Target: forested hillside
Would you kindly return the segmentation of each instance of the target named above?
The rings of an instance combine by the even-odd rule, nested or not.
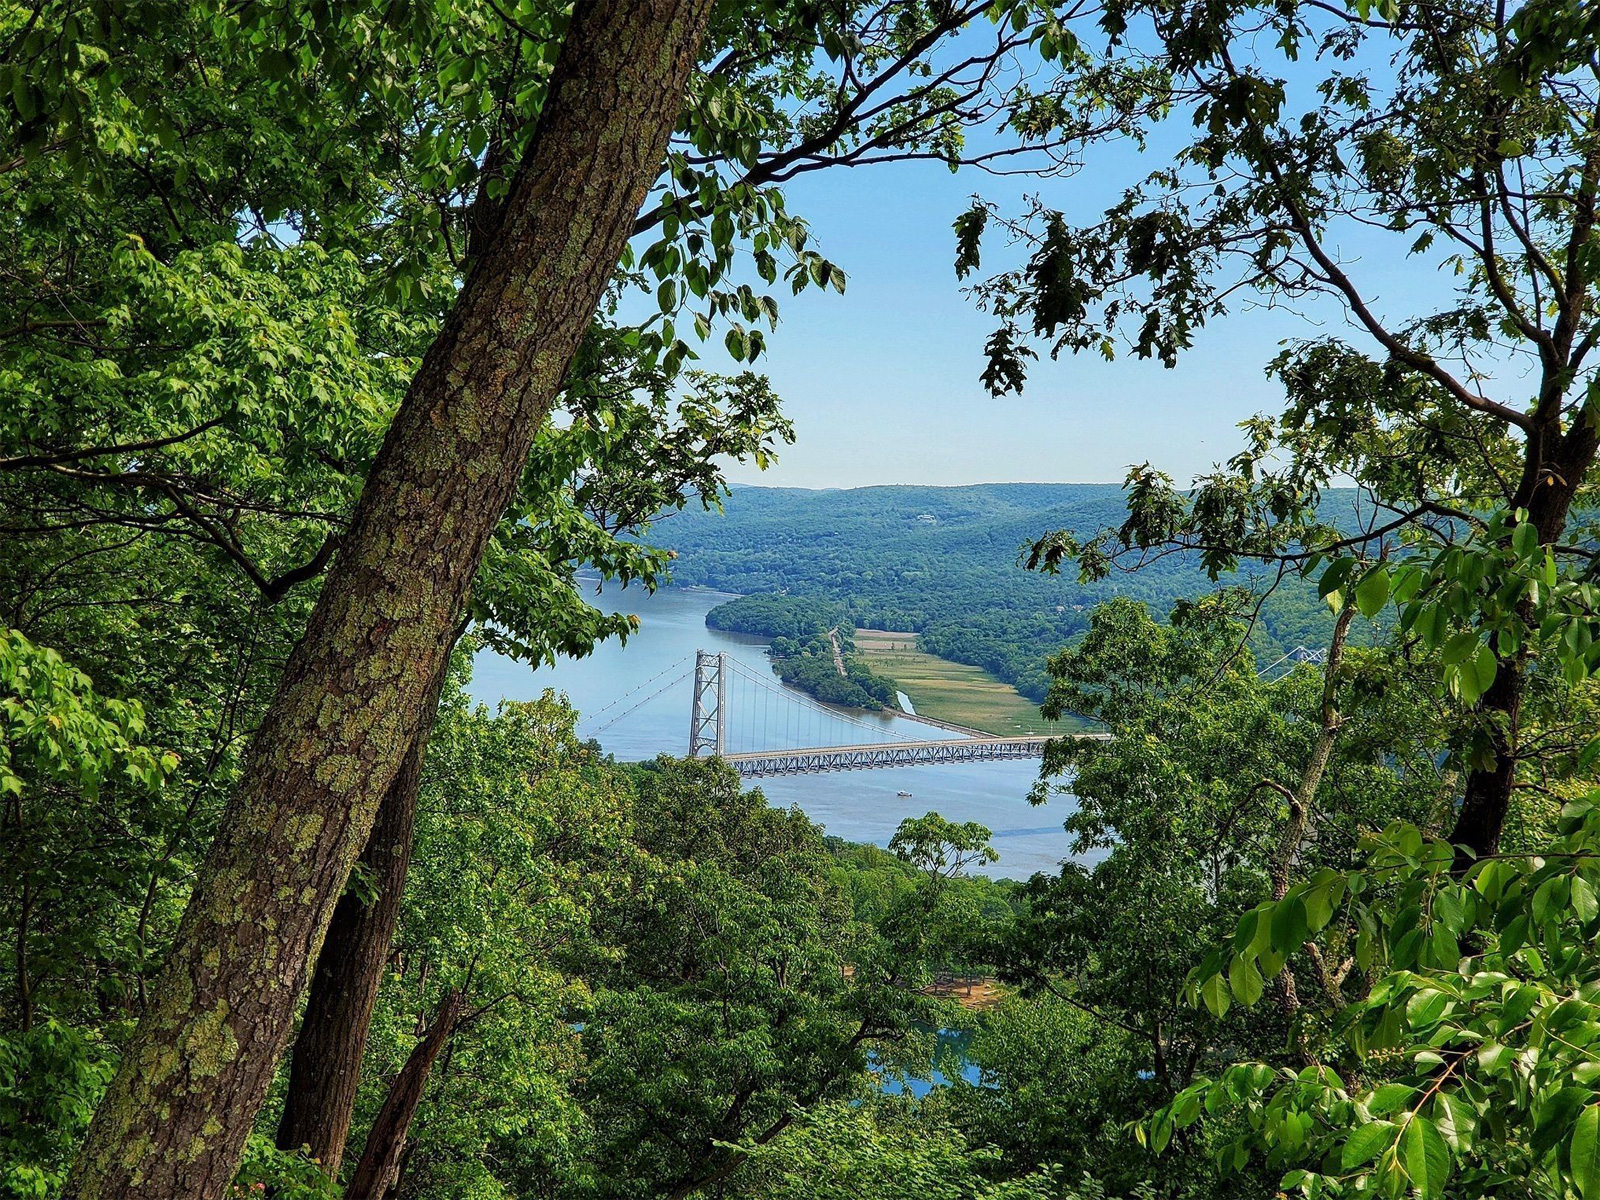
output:
[[[1038,0],[494,0],[87,3],[0,3],[0,1200],[1600,1200],[1600,379],[1600,5],[1575,0],[1125,0],[1101,6]],[[635,631],[579,578],[656,585],[673,563],[679,580],[769,596],[740,610],[806,649],[791,661],[839,681],[843,619],[920,632],[930,648],[1018,680],[1051,719],[1078,713],[1111,736],[1049,739],[1031,796],[1087,856],[1019,883],[977,879],[997,832],[930,812],[905,817],[884,847],[840,845],[799,808],[776,808],[717,757],[613,763],[560,696],[478,708],[462,687],[483,646],[539,664]],[[1268,371],[1272,412],[1232,411],[1241,451],[1192,483],[1158,460],[1115,486],[735,490],[715,517],[729,463],[771,464],[796,429],[761,367],[790,296],[846,290],[805,219],[801,175],[891,162],[895,186],[956,170],[992,193],[953,204],[885,186],[845,220],[854,247],[932,213],[946,277],[994,325],[971,345],[966,390],[917,397],[932,429],[1073,354],[1182,367],[1219,323],[1284,322],[1223,344],[1229,373]],[[902,275],[886,269],[867,338],[789,356],[861,411],[908,354],[957,329],[923,321]],[[1132,462],[1169,452],[1136,385],[1094,392]],[[1265,678],[1239,646],[1327,645],[1326,659]],[[1228,582],[1287,581],[1260,614],[1213,592],[1197,554]],[[866,422],[829,431],[849,455],[879,454]],[[692,370],[706,343],[722,345],[738,374]],[[672,666],[613,701],[645,704]]]
[[[895,706],[895,686],[891,681],[873,672],[857,655],[848,607],[816,598],[767,594],[737,598],[713,609],[706,617],[708,627],[769,638],[769,652],[775,673],[787,683],[829,704],[872,710]]]
[[[651,538],[676,552],[673,581],[747,593],[784,592],[838,602],[858,626],[919,632],[927,649],[949,659],[982,667],[1039,701],[1048,689],[1045,660],[1087,629],[1092,606],[1115,595],[1143,601],[1164,616],[1179,599],[1193,598],[1215,588],[1194,555],[1174,554],[1134,572],[1083,585],[1072,570],[1055,576],[1024,570],[1018,561],[1028,545],[1050,530],[1066,528],[1088,535],[1126,520],[1126,495],[1118,485],[994,484],[965,487],[891,486],[821,491],[736,486],[721,512],[683,511],[657,524]],[[1325,646],[1332,621],[1312,586],[1290,575],[1265,604],[1252,634],[1252,646],[1269,661],[1298,645]],[[1275,572],[1258,578],[1245,571],[1229,579],[1255,586],[1275,578]],[[1348,499],[1335,493],[1327,506],[1348,506]]]

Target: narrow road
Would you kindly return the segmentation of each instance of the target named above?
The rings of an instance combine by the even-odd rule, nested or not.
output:
[[[838,675],[843,678],[848,678],[842,655],[841,645],[836,626],[829,630],[827,635],[832,646],[834,661]]]

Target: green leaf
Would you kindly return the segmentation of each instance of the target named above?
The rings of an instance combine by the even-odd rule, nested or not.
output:
[[[1524,1019],[1541,1001],[1543,997],[1539,988],[1530,984],[1524,984],[1515,988],[1502,1006],[1496,1024],[1496,1030],[1501,1037],[1506,1036],[1520,1024]]]
[[[1440,1132],[1455,1154],[1459,1155],[1470,1150],[1478,1118],[1472,1108],[1458,1097],[1446,1090],[1441,1090],[1436,1096],[1434,1103],[1434,1116]]]
[[[1478,633],[1469,630],[1456,633],[1446,642],[1441,657],[1444,665],[1452,665],[1464,662],[1474,653],[1478,645]]]
[[[1340,1163],[1342,1169],[1349,1170],[1372,1160],[1390,1145],[1395,1136],[1395,1127],[1387,1122],[1371,1122],[1356,1129],[1347,1140],[1341,1154]]]
[[[1229,983],[1236,998],[1247,1007],[1252,1006],[1259,1000],[1263,992],[1263,980],[1253,962],[1241,955],[1235,955],[1230,964],[1228,972]]]
[[[1212,974],[1201,985],[1201,996],[1204,1002],[1213,1015],[1219,1018],[1226,1014],[1231,1004],[1229,988],[1220,974]]]
[[[1340,559],[1330,564],[1320,577],[1318,583],[1319,595],[1324,598],[1342,590],[1353,571],[1355,564],[1354,559]]]
[[[1541,1096],[1534,1128],[1529,1144],[1535,1156],[1541,1157],[1553,1150],[1569,1135],[1575,1120],[1594,1097],[1591,1087],[1579,1085],[1561,1087],[1552,1094],[1546,1093]]]
[[[1375,1115],[1384,1115],[1400,1111],[1408,1106],[1416,1091],[1414,1087],[1401,1083],[1386,1083],[1377,1088],[1367,1103],[1369,1112]]]
[[[1593,1200],[1600,1195],[1600,1104],[1592,1104],[1585,1108],[1575,1123],[1569,1149],[1569,1162],[1573,1181],[1584,1200]]]
[[[1322,883],[1308,888],[1302,897],[1309,930],[1314,933],[1326,926],[1332,915],[1332,907],[1328,883]]]
[[[1490,646],[1486,644],[1479,648],[1475,661],[1476,669],[1476,675],[1480,694],[1488,690],[1495,680],[1498,669],[1498,662]]]
[[[1480,1068],[1486,1072],[1495,1073],[1508,1066],[1513,1062],[1515,1057],[1503,1043],[1491,1040],[1482,1044],[1477,1052]]]
[[[1440,922],[1453,933],[1459,934],[1466,926],[1466,918],[1465,911],[1460,900],[1448,889],[1441,889],[1434,898],[1433,907],[1433,914],[1436,921]]]
[[[1414,1115],[1409,1121],[1401,1138],[1401,1157],[1404,1168],[1411,1181],[1413,1191],[1426,1200],[1441,1196],[1450,1171],[1450,1154],[1448,1146],[1432,1122]]]
[[[1497,674],[1498,664],[1492,649],[1486,644],[1477,646],[1476,653],[1461,662],[1455,673],[1456,690],[1461,699],[1468,704],[1475,703],[1492,684]]]
[[[1297,951],[1306,939],[1308,931],[1307,916],[1304,905],[1300,898],[1292,896],[1277,904],[1272,916],[1271,929],[1273,946],[1286,957]]]
[[[1518,557],[1524,560],[1531,559],[1539,548],[1539,538],[1537,528],[1530,523],[1524,522],[1514,528],[1512,539],[1512,546]]]
[[[1387,568],[1381,564],[1372,568],[1355,588],[1355,598],[1357,606],[1362,615],[1370,619],[1382,610],[1388,599],[1390,588],[1390,580]]]
[[[1600,912],[1600,905],[1594,889],[1582,876],[1574,875],[1571,882],[1571,903],[1580,920],[1586,923],[1593,920]]]
[[[1237,925],[1233,940],[1233,945],[1236,951],[1243,952],[1251,948],[1255,940],[1260,924],[1259,920],[1260,914],[1259,910],[1253,909],[1246,912],[1240,919]]]

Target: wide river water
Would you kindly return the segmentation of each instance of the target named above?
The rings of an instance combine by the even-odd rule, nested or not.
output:
[[[692,669],[696,650],[725,651],[743,669],[729,674],[728,752],[802,745],[836,745],[943,736],[926,726],[888,714],[848,712],[826,717],[780,700],[762,640],[706,628],[705,615],[730,596],[705,589],[664,588],[652,595],[640,589],[606,588],[602,603],[639,616],[642,628],[623,645],[610,640],[588,657],[538,669],[484,651],[476,658],[471,694],[487,705],[535,698],[548,688],[565,694],[580,713],[579,735],[597,738],[607,751],[625,762],[686,753],[692,696]],[[1026,796],[1037,775],[1037,759],[839,772],[752,780],[774,805],[797,805],[830,833],[854,841],[886,845],[902,818],[935,811],[954,821],[978,821],[992,830],[1000,860],[985,873],[1020,879],[1039,871],[1052,872],[1071,849],[1062,824],[1070,797],[1054,797],[1048,806],[1031,807]]]

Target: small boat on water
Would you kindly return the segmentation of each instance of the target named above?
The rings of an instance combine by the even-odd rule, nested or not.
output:
[[[912,795],[911,791],[901,790],[897,792],[897,796],[903,798],[910,798]]]

